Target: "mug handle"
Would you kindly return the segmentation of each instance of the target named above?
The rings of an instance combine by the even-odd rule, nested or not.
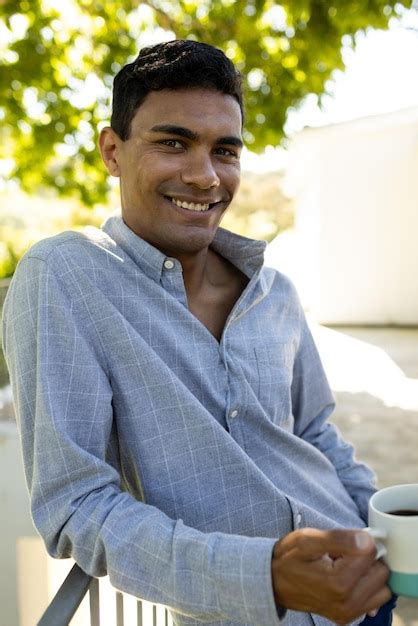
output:
[[[377,552],[376,556],[376,560],[380,559],[381,557],[386,555],[387,551],[385,545],[381,542],[387,538],[387,532],[383,530],[375,528],[367,527],[362,530],[367,532],[373,539],[382,541],[375,541]]]

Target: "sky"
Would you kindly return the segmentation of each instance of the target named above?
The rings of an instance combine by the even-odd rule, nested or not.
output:
[[[306,99],[300,110],[291,112],[286,125],[286,131],[290,136],[308,126],[321,126],[373,115],[383,114],[410,107],[418,106],[418,9],[405,11],[402,20],[393,20],[388,31],[370,29],[366,34],[361,33],[357,37],[357,45],[355,50],[345,48],[344,55],[346,66],[345,72],[334,72],[334,79],[327,85],[330,95],[324,98],[322,111],[317,104],[317,97],[313,95]],[[242,158],[243,169],[259,172],[278,169],[286,166],[286,151],[270,147],[262,157],[245,151]]]

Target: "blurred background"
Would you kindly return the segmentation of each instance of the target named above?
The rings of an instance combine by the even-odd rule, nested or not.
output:
[[[119,205],[117,180],[108,178],[96,147],[98,132],[109,121],[112,78],[122,65],[133,60],[142,46],[178,37],[202,40],[222,48],[243,73],[247,113],[241,189],[222,224],[244,235],[268,240],[267,262],[293,279],[303,302],[338,404],[333,420],[356,446],[358,457],[374,466],[380,486],[418,480],[418,292],[415,279],[418,269],[418,9],[412,1],[304,0],[279,3],[263,0],[233,0],[120,2],[32,0],[0,0],[0,308],[19,258],[35,241],[60,231],[101,224]],[[0,354],[0,546],[3,566],[0,575],[1,625],[12,626],[34,624],[51,593],[45,558],[36,547],[35,570],[41,590],[29,601],[35,575],[28,568],[31,541],[16,549],[16,539],[36,537],[29,514],[7,369]],[[418,626],[418,601],[401,599],[394,626]]]

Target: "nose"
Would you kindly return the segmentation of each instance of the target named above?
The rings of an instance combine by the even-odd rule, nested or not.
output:
[[[190,154],[190,159],[188,159],[187,165],[183,171],[181,177],[183,183],[194,186],[200,189],[206,189],[215,188],[220,185],[220,179],[212,161],[211,155],[203,151],[198,153],[195,151]]]

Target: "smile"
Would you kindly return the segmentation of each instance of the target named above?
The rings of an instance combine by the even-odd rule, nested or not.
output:
[[[210,204],[206,203],[203,204],[199,203],[190,203],[176,199],[177,198],[171,198],[171,200],[175,205],[179,207],[187,210],[200,212],[209,210],[210,206]]]

